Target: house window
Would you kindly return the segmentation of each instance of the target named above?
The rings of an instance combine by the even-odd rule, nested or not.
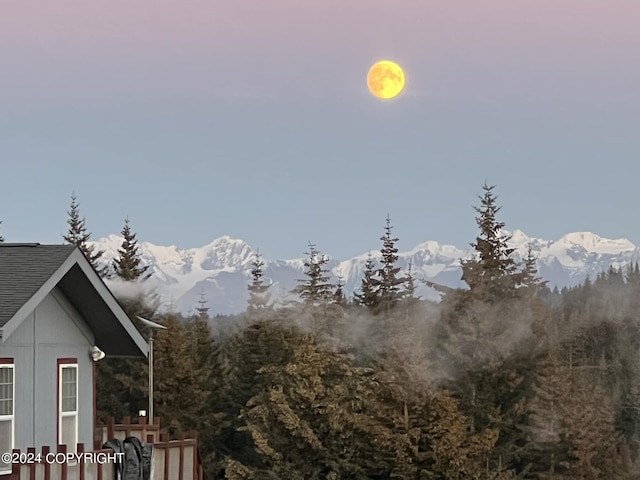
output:
[[[75,450],[77,444],[78,420],[78,368],[77,364],[66,364],[64,363],[59,365],[59,424],[58,433],[59,439],[58,443],[62,445],[67,445],[69,451]]]
[[[14,365],[0,359],[0,389],[0,452],[11,452],[14,445]],[[0,461],[0,473],[6,473],[11,472],[11,465]]]

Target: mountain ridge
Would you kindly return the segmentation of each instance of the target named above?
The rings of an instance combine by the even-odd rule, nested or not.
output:
[[[185,314],[192,314],[203,296],[212,314],[232,314],[244,311],[248,295],[246,287],[250,280],[250,272],[255,250],[243,240],[224,235],[201,247],[183,248],[157,245],[146,241],[138,242],[142,263],[147,266],[151,277],[144,282],[147,289],[155,291],[161,300],[161,309],[175,309]],[[530,244],[536,258],[539,274],[552,287],[573,286],[613,266],[618,268],[640,259],[640,248],[627,239],[609,239],[591,232],[573,232],[565,234],[557,240],[547,240],[527,236],[522,230],[503,231],[511,237],[509,244],[514,250],[515,261],[522,261]],[[462,248],[430,240],[418,244],[409,250],[398,252],[398,266],[405,270],[410,260],[416,277],[454,288],[465,286],[460,277],[460,259],[470,258],[473,254],[471,247]],[[303,258],[278,259],[272,260],[263,257],[265,264],[264,271],[267,282],[272,282],[271,296],[276,303],[293,298],[289,291],[297,285],[297,280],[303,278]],[[368,252],[345,260],[330,258],[328,265],[334,282],[340,274],[345,284],[344,290],[349,296],[358,290]],[[112,263],[122,242],[122,236],[112,234],[89,244],[106,252],[101,259],[103,265]],[[437,299],[438,293],[418,281],[418,294],[424,298]],[[370,252],[374,259],[380,259],[380,250],[376,249]],[[112,285],[118,281],[108,280]]]

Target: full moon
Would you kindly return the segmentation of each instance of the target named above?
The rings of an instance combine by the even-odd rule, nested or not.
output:
[[[376,62],[370,69],[367,76],[367,84],[369,89],[374,96],[383,99],[390,99],[395,97],[401,93],[405,85],[405,75],[402,69],[397,63],[387,60]]]

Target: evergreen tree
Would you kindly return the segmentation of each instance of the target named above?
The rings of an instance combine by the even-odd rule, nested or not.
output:
[[[232,419],[225,407],[228,390],[225,384],[228,379],[229,367],[226,356],[224,356],[221,343],[213,338],[209,322],[209,315],[201,310],[197,316],[184,324],[189,345],[188,352],[191,357],[193,366],[196,372],[197,382],[205,397],[204,402],[196,422],[196,427],[198,435],[198,447],[205,470],[212,479],[211,472],[219,471],[225,463],[225,456],[220,452],[226,449],[221,441],[231,424]]]
[[[353,366],[348,355],[322,349],[312,335],[304,335],[295,327],[283,331],[290,357],[284,362],[263,364],[257,371],[256,382],[269,387],[258,389],[242,410],[242,415],[253,438],[256,450],[264,460],[268,470],[278,478],[295,479],[332,479],[389,478],[389,464],[382,459],[391,459],[394,442],[391,431],[380,421],[385,419],[379,407],[376,391],[379,387],[368,371]]]
[[[418,299],[415,295],[416,287],[415,282],[416,278],[413,272],[412,263],[412,259],[409,259],[406,277],[405,290],[404,288],[403,297],[406,299]]]
[[[248,307],[247,307],[249,311],[262,309],[266,307],[269,299],[268,291],[271,286],[264,283],[263,276],[264,261],[262,261],[259,251],[256,251],[251,270],[252,281],[247,287],[249,292]]]
[[[636,289],[640,287],[640,267],[637,261],[634,263],[630,263],[627,268],[626,281],[629,286],[633,289]]]
[[[381,263],[381,267],[377,272],[376,281],[380,303],[380,308],[388,313],[397,303],[403,294],[401,286],[405,284],[407,279],[398,275],[401,269],[396,264],[398,257],[398,250],[395,245],[399,238],[392,237],[391,232],[392,228],[389,216],[387,216],[385,230],[385,235],[380,238],[383,243]]]
[[[106,422],[110,416],[118,420],[126,416],[135,416],[140,409],[148,404],[148,364],[147,359],[135,358],[116,358],[108,356],[96,364],[96,405],[98,412],[98,417],[102,422]],[[158,299],[155,295],[143,294],[139,293],[133,296],[118,296],[117,299],[127,315],[144,338],[148,338],[147,328],[142,325],[137,316],[143,317],[148,319],[153,318],[159,305]]]
[[[314,244],[309,243],[309,251],[304,253],[308,256],[304,262],[306,279],[299,280],[300,285],[293,290],[292,293],[297,293],[306,305],[319,305],[329,301],[332,295],[332,286],[329,282],[328,270],[325,265],[329,262],[329,258],[319,252]]]
[[[87,231],[85,218],[80,216],[79,205],[76,195],[72,194],[71,199],[70,210],[67,212],[69,217],[67,221],[69,228],[67,234],[63,236],[64,240],[69,244],[77,246],[82,252],[97,272],[102,276],[108,276],[108,269],[99,265],[99,260],[105,252],[102,250],[95,251],[95,247],[88,244],[92,233]]]
[[[210,309],[206,306],[207,302],[205,298],[204,287],[201,292],[200,299],[198,302],[198,307],[196,307],[197,315],[197,319],[208,321],[210,317],[208,311]]]
[[[346,306],[347,300],[343,290],[344,286],[343,278],[341,274],[342,273],[338,273],[337,278],[337,282],[335,290],[333,294],[333,302],[341,306]]]
[[[547,479],[558,478],[575,479],[626,478],[630,468],[627,449],[621,444],[621,435],[614,428],[614,414],[610,399],[589,370],[577,370],[571,363],[563,364],[557,353],[553,353],[540,365],[534,397],[529,405],[530,415],[530,440],[524,453],[532,465],[531,472],[535,478]]]
[[[361,282],[361,292],[354,294],[355,299],[358,304],[366,307],[372,310],[376,309],[379,304],[378,288],[375,279],[376,272],[375,267],[375,262],[372,257],[371,252],[369,252],[367,260],[364,267],[364,276]]]
[[[267,316],[261,317],[230,337],[223,346],[223,361],[228,365],[223,374],[222,386],[212,398],[215,405],[214,409],[225,413],[225,421],[217,428],[221,430],[215,441],[218,453],[227,472],[239,470],[261,470],[265,469],[263,458],[256,451],[256,443],[247,427],[246,419],[239,415],[246,405],[250,398],[262,391],[268,391],[271,387],[265,377],[257,373],[263,367],[286,364],[291,354],[291,347],[286,330],[276,316],[275,312],[269,311]],[[216,478],[231,478],[223,475]]]
[[[532,288],[536,289],[541,286],[546,285],[547,281],[541,281],[537,275],[537,259],[533,253],[533,247],[530,242],[527,246],[527,253],[523,263],[520,279],[520,285],[528,288]]]
[[[159,320],[167,329],[154,333],[154,385],[155,415],[162,420],[162,424],[174,437],[177,433],[196,430],[204,422],[208,397],[211,393],[209,389],[210,371],[205,370],[211,353],[210,336],[206,323],[198,321],[193,324],[191,331],[183,319],[173,314],[168,314]]]
[[[113,269],[117,277],[126,281],[134,281],[140,279],[148,269],[148,266],[142,267],[136,236],[130,229],[128,216],[121,232],[123,236],[123,241],[121,247],[118,251],[118,257],[113,262]],[[144,279],[150,278],[148,274]]]
[[[478,214],[476,221],[481,233],[471,245],[477,251],[477,258],[470,259],[462,262],[463,273],[462,278],[469,286],[474,295],[487,301],[494,301],[514,293],[518,282],[516,270],[517,266],[512,256],[514,249],[507,244],[511,237],[503,234],[504,223],[497,220],[497,214],[501,208],[497,204],[497,198],[493,192],[494,186],[490,186],[485,183],[483,187],[484,195],[479,197],[482,205],[474,208]]]
[[[444,390],[436,393],[429,403],[428,418],[428,428],[426,436],[428,457],[433,464],[436,475],[418,478],[440,478],[448,480],[487,479],[501,478],[494,476],[490,476],[486,464],[486,458],[490,453],[500,433],[493,429],[487,429],[474,434],[469,419],[461,412],[456,400],[448,391]]]

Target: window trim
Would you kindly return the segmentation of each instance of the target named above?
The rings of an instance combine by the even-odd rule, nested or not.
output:
[[[79,386],[78,363],[77,358],[59,358],[57,361],[57,388],[58,392],[57,397],[57,444],[62,445],[62,421],[63,417],[75,417],[75,439],[76,443],[73,445],[67,445],[67,451],[71,452],[76,450],[78,441],[79,405]],[[75,368],[76,372],[76,410],[73,412],[62,412],[62,370],[65,368]]]
[[[15,393],[16,387],[15,364],[13,358],[0,358],[0,368],[6,368],[12,370],[12,415],[0,415],[0,420],[4,421],[9,420],[11,421],[11,447],[10,451],[12,451],[15,446]],[[0,475],[9,474],[11,473],[11,465],[9,464],[7,470],[0,469]]]

